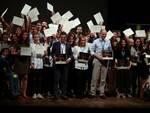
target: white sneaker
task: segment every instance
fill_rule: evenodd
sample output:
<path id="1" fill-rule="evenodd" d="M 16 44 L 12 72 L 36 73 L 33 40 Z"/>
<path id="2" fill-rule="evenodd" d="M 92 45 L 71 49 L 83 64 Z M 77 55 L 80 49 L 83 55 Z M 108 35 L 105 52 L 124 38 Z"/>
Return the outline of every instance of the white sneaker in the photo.
<path id="1" fill-rule="evenodd" d="M 40 94 L 41 93 L 37 94 L 37 98 L 41 99 L 45 98 Z"/>
<path id="2" fill-rule="evenodd" d="M 49 91 L 47 95 L 50 96 L 51 96 L 50 92 Z"/>
<path id="3" fill-rule="evenodd" d="M 34 99 L 38 98 L 37 97 L 36 93 L 34 93 L 32 97 Z"/>
<path id="4" fill-rule="evenodd" d="M 129 94 L 127 94 L 127 97 L 131 98 L 133 97 Z"/>
<path id="5" fill-rule="evenodd" d="M 126 98 L 127 97 L 123 94 L 121 94 L 122 98 Z"/>
<path id="6" fill-rule="evenodd" d="M 118 93 L 116 97 L 119 99 L 121 95 Z"/>

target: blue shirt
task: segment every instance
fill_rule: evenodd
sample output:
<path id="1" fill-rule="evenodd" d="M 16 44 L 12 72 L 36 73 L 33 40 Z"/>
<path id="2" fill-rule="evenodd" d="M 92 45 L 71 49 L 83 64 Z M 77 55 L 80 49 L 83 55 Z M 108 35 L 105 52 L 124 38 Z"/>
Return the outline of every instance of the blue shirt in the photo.
<path id="1" fill-rule="evenodd" d="M 111 45 L 110 40 L 105 40 L 104 38 L 104 40 L 100 38 L 98 38 L 95 40 L 94 41 L 92 44 L 91 49 L 91 53 L 92 55 L 98 53 L 100 53 L 104 50 L 108 50 L 112 51 L 112 49 Z"/>

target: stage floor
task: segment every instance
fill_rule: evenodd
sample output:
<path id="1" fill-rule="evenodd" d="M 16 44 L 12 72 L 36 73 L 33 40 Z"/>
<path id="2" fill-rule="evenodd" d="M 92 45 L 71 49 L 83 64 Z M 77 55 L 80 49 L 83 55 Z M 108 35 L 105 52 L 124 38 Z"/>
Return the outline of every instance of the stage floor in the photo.
<path id="1" fill-rule="evenodd" d="M 18 106 L 35 107 L 56 107 L 73 108 L 150 108 L 150 100 L 145 100 L 137 98 L 125 98 L 107 97 L 106 99 L 102 99 L 98 97 L 92 98 L 84 98 L 82 99 L 70 98 L 66 100 L 60 98 L 56 100 L 55 100 L 51 97 L 47 97 L 49 98 L 39 99 L 32 99 L 32 98 L 27 101 L 23 99 L 14 100 L 10 100 L 6 99 L 7 100 L 0 101 L 0 105 L 3 106 Z"/>

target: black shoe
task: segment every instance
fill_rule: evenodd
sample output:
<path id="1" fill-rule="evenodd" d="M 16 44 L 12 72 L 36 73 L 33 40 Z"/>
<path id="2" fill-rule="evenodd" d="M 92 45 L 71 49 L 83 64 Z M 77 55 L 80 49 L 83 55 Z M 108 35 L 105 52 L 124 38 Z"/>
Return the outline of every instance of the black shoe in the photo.
<path id="1" fill-rule="evenodd" d="M 77 99 L 83 99 L 85 97 L 81 96 L 76 96 Z"/>
<path id="2" fill-rule="evenodd" d="M 54 100 L 54 101 L 59 99 L 58 96 L 54 96 L 53 95 L 52 100 Z"/>
<path id="3" fill-rule="evenodd" d="M 106 99 L 106 96 L 104 95 L 100 95 L 101 100 L 102 99 Z"/>
<path id="4" fill-rule="evenodd" d="M 91 98 L 96 98 L 96 96 L 94 95 L 89 95 L 86 97 Z"/>
<path id="5" fill-rule="evenodd" d="M 61 96 L 61 99 L 66 100 L 68 100 L 68 97 L 66 96 Z"/>

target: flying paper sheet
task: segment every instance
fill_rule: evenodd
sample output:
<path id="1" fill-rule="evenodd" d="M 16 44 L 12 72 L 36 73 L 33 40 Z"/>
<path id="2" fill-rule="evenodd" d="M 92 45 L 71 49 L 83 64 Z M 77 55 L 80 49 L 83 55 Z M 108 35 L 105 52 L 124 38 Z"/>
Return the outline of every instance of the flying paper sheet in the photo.
<path id="1" fill-rule="evenodd" d="M 54 35 L 56 33 L 58 29 L 58 25 L 54 24 L 49 24 L 48 27 L 49 25 L 49 29 L 51 29 L 51 31 Z"/>
<path id="2" fill-rule="evenodd" d="M 58 25 L 50 24 L 49 23 L 49 28 L 44 30 L 45 37 L 49 37 L 53 35 L 54 34 L 56 34 L 58 29 Z"/>
<path id="3" fill-rule="evenodd" d="M 8 11 L 8 7 L 2 14 L 1 17 L 3 17 L 6 13 Z"/>
<path id="4" fill-rule="evenodd" d="M 29 15 L 31 19 L 37 17 L 39 14 L 39 12 L 37 8 L 36 7 L 31 10 L 30 11 L 28 14 L 28 17 Z"/>
<path id="5" fill-rule="evenodd" d="M 146 33 L 145 30 L 136 30 L 135 33 L 135 37 L 146 37 Z"/>
<path id="6" fill-rule="evenodd" d="M 14 24 L 22 27 L 24 23 L 24 19 L 16 16 L 14 16 L 12 22 Z"/>
<path id="7" fill-rule="evenodd" d="M 130 28 L 127 29 L 122 32 L 128 37 L 134 34 L 133 30 Z"/>
<path id="8" fill-rule="evenodd" d="M 64 25 L 69 22 L 69 21 L 63 18 L 62 19 L 58 21 L 58 24 Z"/>
<path id="9" fill-rule="evenodd" d="M 0 34 L 3 33 L 3 28 L 0 27 Z"/>
<path id="10" fill-rule="evenodd" d="M 106 30 L 106 26 L 101 26 L 102 31 L 103 30 Z"/>
<path id="11" fill-rule="evenodd" d="M 104 22 L 104 20 L 100 12 L 96 14 L 95 13 L 94 17 L 98 25 L 102 25 Z"/>
<path id="12" fill-rule="evenodd" d="M 47 1 L 47 9 L 52 12 L 54 12 L 53 6 L 49 3 Z"/>
<path id="13" fill-rule="evenodd" d="M 115 35 L 110 31 L 110 30 L 107 32 L 106 38 L 104 39 L 109 40 Z"/>
<path id="14" fill-rule="evenodd" d="M 77 18 L 72 21 L 73 23 L 73 28 L 81 24 L 80 20 L 78 19 L 80 18 Z"/>
<path id="15" fill-rule="evenodd" d="M 53 34 L 50 33 L 51 31 L 49 28 L 48 29 L 44 29 L 44 30 L 45 37 L 49 37 Z"/>
<path id="16" fill-rule="evenodd" d="M 31 8 L 31 6 L 30 6 L 26 4 L 25 4 L 21 12 L 21 14 L 26 15 L 27 15 Z"/>
<path id="17" fill-rule="evenodd" d="M 93 20 L 91 20 L 87 22 L 87 24 L 90 30 L 91 30 L 90 27 L 94 25 L 92 21 Z"/>
<path id="18" fill-rule="evenodd" d="M 73 21 L 68 21 L 67 23 L 66 21 L 64 25 L 63 23 L 63 30 L 67 33 L 71 32 L 70 31 L 73 27 L 74 26 Z"/>
<path id="19" fill-rule="evenodd" d="M 101 26 L 99 25 L 94 25 L 90 27 L 91 32 L 94 33 L 100 32 L 101 28 Z"/>
<path id="20" fill-rule="evenodd" d="M 34 22 L 39 20 L 38 16 L 31 18 L 31 22 Z"/>
<path id="21" fill-rule="evenodd" d="M 58 12 L 52 16 L 51 19 L 54 24 L 58 23 L 59 21 L 59 19 L 60 21 L 62 17 L 61 16 L 59 12 Z"/>
<path id="22" fill-rule="evenodd" d="M 73 17 L 73 14 L 69 11 L 64 14 L 62 16 L 63 19 L 68 20 Z"/>

